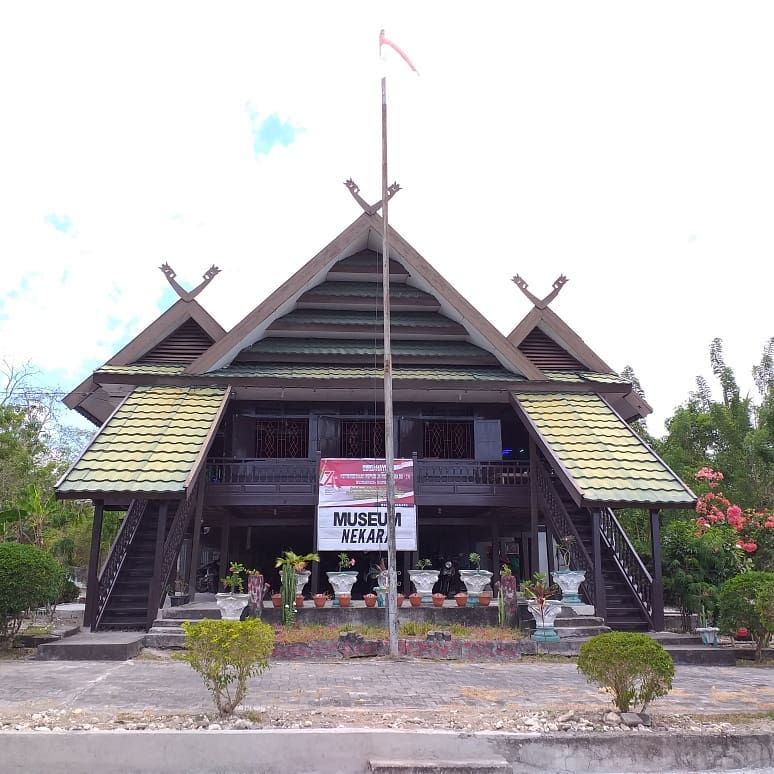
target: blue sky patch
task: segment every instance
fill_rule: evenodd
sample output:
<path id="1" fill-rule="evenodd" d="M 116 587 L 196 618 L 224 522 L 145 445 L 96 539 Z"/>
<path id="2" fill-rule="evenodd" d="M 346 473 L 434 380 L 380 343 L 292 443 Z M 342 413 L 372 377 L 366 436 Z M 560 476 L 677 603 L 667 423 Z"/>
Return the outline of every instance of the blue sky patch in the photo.
<path id="1" fill-rule="evenodd" d="M 304 129 L 292 125 L 289 121 L 283 121 L 276 112 L 264 117 L 248 104 L 246 108 L 249 117 L 254 154 L 258 156 L 267 154 L 276 146 L 288 147 Z"/>
<path id="2" fill-rule="evenodd" d="M 50 225 L 58 231 L 65 234 L 69 233 L 72 227 L 72 222 L 69 216 L 55 213 L 49 213 L 44 216 L 44 222 Z"/>

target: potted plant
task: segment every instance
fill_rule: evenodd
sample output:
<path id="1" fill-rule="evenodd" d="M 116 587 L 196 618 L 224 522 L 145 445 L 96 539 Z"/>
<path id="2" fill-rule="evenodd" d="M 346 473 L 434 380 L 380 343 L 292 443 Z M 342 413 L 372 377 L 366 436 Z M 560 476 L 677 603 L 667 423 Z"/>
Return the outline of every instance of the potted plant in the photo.
<path id="1" fill-rule="evenodd" d="M 365 594 L 363 598 L 367 608 L 374 608 L 376 605 L 377 599 L 376 595 L 372 593 L 367 593 L 369 594 Z"/>
<path id="2" fill-rule="evenodd" d="M 282 596 L 279 592 L 271 595 L 271 599 L 273 607 L 278 609 L 282 607 Z"/>
<path id="3" fill-rule="evenodd" d="M 700 635 L 703 644 L 710 646 L 720 646 L 719 634 L 720 628 L 712 625 L 710 620 L 707 615 L 704 605 L 702 605 L 698 618 L 698 625 L 695 631 Z"/>
<path id="4" fill-rule="evenodd" d="M 434 607 L 443 607 L 445 599 L 444 595 L 440 593 L 433 593 L 432 596 L 432 602 Z"/>
<path id="5" fill-rule="evenodd" d="M 179 575 L 175 580 L 170 593 L 170 602 L 172 607 L 187 604 L 191 601 L 189 591 L 189 585 L 187 581 Z"/>
<path id="6" fill-rule="evenodd" d="M 240 620 L 242 612 L 248 603 L 248 595 L 243 593 L 244 585 L 241 574 L 245 569 L 242 564 L 234 562 L 229 565 L 230 574 L 225 576 L 222 582 L 225 592 L 216 594 L 216 603 L 221 612 L 221 617 L 226 620 Z"/>
<path id="7" fill-rule="evenodd" d="M 313 602 L 316 609 L 324 608 L 326 604 L 330 597 L 327 593 L 318 593 L 313 596 Z"/>
<path id="8" fill-rule="evenodd" d="M 414 585 L 418 594 L 421 595 L 421 602 L 432 602 L 432 590 L 434 586 L 438 581 L 440 571 L 431 569 L 432 565 L 431 559 L 422 559 L 417 562 L 417 568 L 409 571 L 410 580 Z"/>
<path id="9" fill-rule="evenodd" d="M 553 572 L 552 579 L 560 588 L 562 592 L 562 603 L 570 606 L 583 604 L 578 592 L 580 585 L 585 579 L 585 570 L 576 570 L 570 569 L 572 557 L 572 548 L 575 543 L 575 538 L 571 535 L 565 535 L 556 546 L 557 570 Z"/>
<path id="10" fill-rule="evenodd" d="M 298 605 L 297 597 L 301 596 L 301 608 L 303 605 L 302 591 L 304 586 L 308 581 L 310 573 L 306 568 L 307 563 L 314 561 L 319 562 L 319 554 L 311 553 L 304 555 L 297 555 L 291 550 L 286 550 L 282 555 L 276 559 L 275 567 L 280 569 L 282 602 L 282 623 L 288 625 L 293 622 Z"/>
<path id="11" fill-rule="evenodd" d="M 481 592 L 478 596 L 478 604 L 481 606 L 489 606 L 491 602 L 492 598 L 492 592 L 485 590 Z"/>
<path id="12" fill-rule="evenodd" d="M 304 598 L 303 594 L 296 594 L 295 597 L 294 603 L 297 610 L 303 609 L 304 605 Z"/>
<path id="13" fill-rule="evenodd" d="M 561 603 L 552 598 L 559 592 L 559 587 L 546 583 L 546 576 L 542 573 L 534 573 L 532 580 L 523 583 L 523 589 L 528 600 L 527 606 L 536 623 L 536 630 L 532 633 L 531 638 L 538 641 L 551 642 L 559 641 L 559 637 L 553 625 L 556 617 L 561 609 Z"/>
<path id="14" fill-rule="evenodd" d="M 334 597 L 333 606 L 338 606 L 342 595 L 351 595 L 351 589 L 357 579 L 358 573 L 353 569 L 355 565 L 355 559 L 350 557 L 345 553 L 338 553 L 338 560 L 339 571 L 335 572 L 331 571 L 326 573 L 329 581 L 334 591 Z"/>
<path id="15" fill-rule="evenodd" d="M 263 600 L 266 593 L 270 588 L 269 584 L 265 583 L 263 574 L 259 570 L 251 569 L 247 569 L 247 582 L 248 604 L 252 614 L 262 618 L 263 606 Z"/>
<path id="16" fill-rule="evenodd" d="M 454 598 L 458 607 L 462 607 L 466 606 L 468 599 L 467 593 L 461 592 L 455 594 Z"/>
<path id="17" fill-rule="evenodd" d="M 420 607 L 422 600 L 422 596 L 416 592 L 409 595 L 409 602 L 412 607 Z"/>
<path id="18" fill-rule="evenodd" d="M 403 604 L 405 599 L 404 594 L 400 593 L 397 593 L 396 597 L 397 601 L 397 606 L 398 608 L 402 607 Z"/>
<path id="19" fill-rule="evenodd" d="M 492 572 L 480 569 L 481 558 L 478 553 L 471 552 L 468 557 L 472 569 L 460 570 L 460 577 L 465 585 L 468 595 L 468 605 L 475 605 L 479 595 L 491 581 L 492 576 Z"/>
<path id="20" fill-rule="evenodd" d="M 340 607 L 345 608 L 349 607 L 351 603 L 351 594 L 340 594 L 337 598 Z M 335 604 L 335 599 L 334 602 Z"/>

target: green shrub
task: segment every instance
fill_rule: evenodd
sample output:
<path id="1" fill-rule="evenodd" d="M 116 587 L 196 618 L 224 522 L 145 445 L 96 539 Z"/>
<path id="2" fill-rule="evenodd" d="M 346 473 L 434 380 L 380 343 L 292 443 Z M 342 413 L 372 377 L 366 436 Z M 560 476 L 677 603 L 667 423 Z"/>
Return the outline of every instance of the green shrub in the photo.
<path id="1" fill-rule="evenodd" d="M 243 621 L 234 621 L 211 619 L 183 623 L 186 651 L 178 657 L 188 662 L 193 669 L 198 672 L 212 696 L 220 716 L 230 715 L 245 698 L 248 679 L 263 672 L 268 666 L 268 659 L 274 646 L 274 633 L 272 628 L 254 617 Z"/>
<path id="2" fill-rule="evenodd" d="M 73 582 L 69 576 L 65 573 L 63 577 L 59 594 L 56 600 L 57 604 L 77 602 L 80 596 L 80 588 Z"/>
<path id="3" fill-rule="evenodd" d="M 756 644 L 756 659 L 761 660 L 763 648 L 768 645 L 774 632 L 774 573 L 750 571 L 727 580 L 720 589 L 720 628 L 726 632 L 734 632 L 741 627 L 747 628 Z"/>
<path id="4" fill-rule="evenodd" d="M 577 662 L 578 668 L 590 682 L 596 683 L 612 694 L 615 705 L 622 712 L 629 711 L 631 705 L 640 704 L 643 711 L 653 699 L 667 694 L 671 688 L 674 674 L 674 665 L 671 657 L 660 644 L 645 634 L 624 632 L 608 632 L 594 637 L 582 645 Z"/>
<path id="5" fill-rule="evenodd" d="M 7 542 L 0 544 L 0 644 L 8 644 L 18 631 L 25 611 L 53 603 L 58 599 L 62 586 L 62 567 L 54 558 L 40 549 L 31 545 Z"/>

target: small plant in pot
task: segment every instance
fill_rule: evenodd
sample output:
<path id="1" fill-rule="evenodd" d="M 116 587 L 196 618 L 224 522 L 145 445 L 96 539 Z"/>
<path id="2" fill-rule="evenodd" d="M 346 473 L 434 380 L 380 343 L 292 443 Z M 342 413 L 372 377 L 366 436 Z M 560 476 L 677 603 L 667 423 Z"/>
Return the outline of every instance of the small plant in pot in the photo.
<path id="1" fill-rule="evenodd" d="M 422 596 L 418 593 L 415 592 L 409 595 L 409 602 L 412 607 L 419 607 L 422 602 Z"/>
<path id="2" fill-rule="evenodd" d="M 349 607 L 351 603 L 351 594 L 341 594 L 337 597 L 340 607 L 345 608 Z"/>
<path id="3" fill-rule="evenodd" d="M 430 603 L 432 600 L 432 590 L 434 586 L 438 581 L 440 571 L 432 569 L 432 564 L 431 560 L 426 558 L 418 561 L 415 569 L 409 571 L 410 580 L 414 584 L 416 591 L 421 597 L 421 601 Z"/>
<path id="4" fill-rule="evenodd" d="M 363 598 L 367 608 L 375 608 L 377 601 L 377 597 L 374 593 L 365 594 Z"/>
<path id="5" fill-rule="evenodd" d="M 397 601 L 397 606 L 399 609 L 403 605 L 405 598 L 403 593 L 397 593 L 396 597 Z"/>
<path id="6" fill-rule="evenodd" d="M 703 644 L 710 646 L 720 646 L 719 633 L 719 627 L 711 625 L 712 623 L 703 604 L 698 617 L 698 625 L 695 631 L 700 635 Z"/>
<path id="7" fill-rule="evenodd" d="M 435 607 L 443 607 L 445 599 L 444 595 L 440 593 L 434 593 L 432 596 L 432 602 Z"/>
<path id="8" fill-rule="evenodd" d="M 478 604 L 481 606 L 489 606 L 492 600 L 492 594 L 490 590 L 486 589 L 478 595 Z"/>
<path id="9" fill-rule="evenodd" d="M 354 558 L 350 558 L 347 553 L 338 553 L 337 559 L 339 570 L 335 572 L 331 571 L 326 573 L 329 581 L 334 591 L 333 607 L 340 605 L 340 596 L 347 595 L 351 595 L 351 590 L 358 577 L 358 573 L 354 568 L 356 563 Z"/>
<path id="10" fill-rule="evenodd" d="M 465 585 L 468 595 L 468 605 L 474 605 L 477 603 L 479 594 L 481 594 L 486 586 L 490 584 L 492 576 L 492 572 L 480 569 L 481 557 L 478 553 L 472 552 L 467 556 L 472 569 L 460 570 L 460 577 Z"/>
<path id="11" fill-rule="evenodd" d="M 468 597 L 467 593 L 461 592 L 455 594 L 454 598 L 456 603 L 459 607 L 464 607 L 467 605 Z"/>
<path id="12" fill-rule="evenodd" d="M 313 596 L 313 602 L 316 609 L 324 608 L 327 602 L 330 598 L 327 593 L 318 593 Z"/>
<path id="13" fill-rule="evenodd" d="M 585 570 L 571 570 L 572 553 L 575 542 L 575 537 L 571 535 L 565 535 L 556 546 L 556 552 L 558 569 L 552 573 L 552 580 L 562 589 L 562 604 L 573 606 L 583 604 L 578 592 L 580 586 L 585 580 Z"/>
<path id="14" fill-rule="evenodd" d="M 187 581 L 179 575 L 173 583 L 170 595 L 170 601 L 172 606 L 181 606 L 190 602 L 189 585 Z"/>
<path id="15" fill-rule="evenodd" d="M 249 600 L 248 594 L 243 593 L 244 585 L 241 575 L 246 569 L 241 563 L 232 562 L 229 567 L 229 574 L 224 577 L 222 582 L 225 592 L 216 594 L 216 603 L 221 612 L 221 617 L 225 620 L 240 620 L 241 615 Z"/>
<path id="16" fill-rule="evenodd" d="M 553 625 L 556 617 L 561 609 L 561 603 L 552 598 L 559 593 L 559 588 L 555 585 L 549 585 L 544 573 L 534 573 L 533 578 L 523 583 L 523 589 L 528 600 L 528 608 L 536 623 L 536 630 L 532 633 L 531 638 L 538 641 L 551 642 L 559 641 L 559 637 Z"/>

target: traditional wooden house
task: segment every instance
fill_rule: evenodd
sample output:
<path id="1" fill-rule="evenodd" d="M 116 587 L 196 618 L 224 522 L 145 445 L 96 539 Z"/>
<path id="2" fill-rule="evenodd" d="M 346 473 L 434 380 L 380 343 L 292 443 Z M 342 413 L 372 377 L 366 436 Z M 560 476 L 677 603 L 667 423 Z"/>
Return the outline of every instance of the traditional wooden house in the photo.
<path id="1" fill-rule="evenodd" d="M 382 356 L 381 217 L 371 207 L 228 332 L 218 325 L 189 293 L 176 286 L 181 299 L 65 398 L 66 404 L 101 426 L 84 452 L 57 485 L 58 497 L 93 499 L 95 512 L 86 619 L 93 629 L 149 627 L 170 581 L 182 573 L 193 587 L 199 565 L 218 557 L 222 576 L 230 559 L 271 572 L 274 557 L 287 547 L 299 552 L 315 550 L 320 458 L 378 458 L 384 455 Z M 587 571 L 582 593 L 613 628 L 663 629 L 663 602 L 659 540 L 659 509 L 691 506 L 695 496 L 626 423 L 649 413 L 650 407 L 547 306 L 565 282 L 560 278 L 546 299 L 534 298 L 521 278 L 514 278 L 535 306 L 507 337 L 503 335 L 394 230 L 389 230 L 396 456 L 412 460 L 419 550 L 398 552 L 403 584 L 409 585 L 407 570 L 419 556 L 456 562 L 476 550 L 494 573 L 507 561 L 523 579 L 554 558 L 541 547 L 571 535 L 571 566 Z M 649 508 L 654 546 L 648 567 L 637 554 L 616 517 L 616 508 Z M 104 509 L 127 510 L 120 531 L 100 571 L 98 549 Z M 335 569 L 335 553 L 328 552 L 312 577 L 313 590 L 326 587 L 325 570 Z"/>

